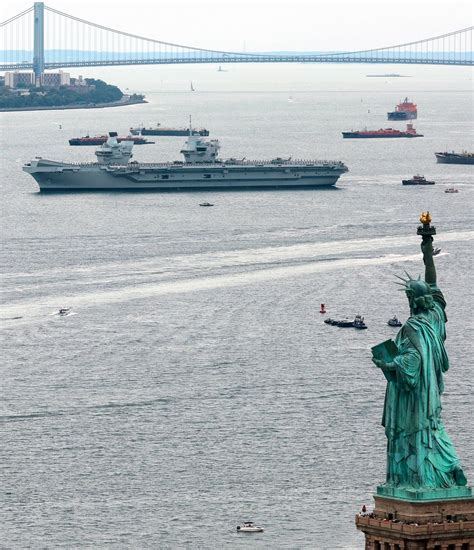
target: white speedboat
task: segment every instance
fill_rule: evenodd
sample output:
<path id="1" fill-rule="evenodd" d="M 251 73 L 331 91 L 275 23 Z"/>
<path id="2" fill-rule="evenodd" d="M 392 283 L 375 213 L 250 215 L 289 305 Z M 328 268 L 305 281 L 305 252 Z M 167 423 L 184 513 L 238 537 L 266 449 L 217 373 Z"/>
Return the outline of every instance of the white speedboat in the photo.
<path id="1" fill-rule="evenodd" d="M 262 532 L 265 530 L 261 527 L 257 526 L 252 522 L 248 521 L 249 522 L 243 522 L 241 525 L 237 526 L 237 531 L 240 532 Z"/>

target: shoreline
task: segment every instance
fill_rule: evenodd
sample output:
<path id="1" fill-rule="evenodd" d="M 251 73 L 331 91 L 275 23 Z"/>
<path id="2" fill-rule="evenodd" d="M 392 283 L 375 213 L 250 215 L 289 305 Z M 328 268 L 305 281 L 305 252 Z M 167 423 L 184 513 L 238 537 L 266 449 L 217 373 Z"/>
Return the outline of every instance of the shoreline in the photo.
<path id="1" fill-rule="evenodd" d="M 140 100 L 129 100 L 125 101 L 121 100 L 114 102 L 83 105 L 79 104 L 75 104 L 60 106 L 46 106 L 7 108 L 0 108 L 0 112 L 24 112 L 31 111 L 54 110 L 62 110 L 85 109 L 96 109 L 116 107 L 149 103 L 144 99 Z"/>

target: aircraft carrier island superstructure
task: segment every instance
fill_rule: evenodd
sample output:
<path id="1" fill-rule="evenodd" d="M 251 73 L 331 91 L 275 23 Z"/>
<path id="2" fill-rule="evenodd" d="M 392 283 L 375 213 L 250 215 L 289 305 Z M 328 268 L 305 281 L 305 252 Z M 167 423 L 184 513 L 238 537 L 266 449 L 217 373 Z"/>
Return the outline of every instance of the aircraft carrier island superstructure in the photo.
<path id="1" fill-rule="evenodd" d="M 142 163 L 131 160 L 133 141 L 123 141 L 119 143 L 115 132 L 110 132 L 108 140 L 96 150 L 97 163 L 71 163 L 49 160 L 38 157 L 23 166 L 23 170 L 33 176 L 42 191 L 117 190 L 219 190 L 267 188 L 309 188 L 334 186 L 341 175 L 349 170 L 341 161 L 275 159 L 271 160 L 219 159 L 218 152 L 220 148 L 218 140 L 206 140 L 199 136 L 190 135 L 181 150 L 185 161 Z"/>

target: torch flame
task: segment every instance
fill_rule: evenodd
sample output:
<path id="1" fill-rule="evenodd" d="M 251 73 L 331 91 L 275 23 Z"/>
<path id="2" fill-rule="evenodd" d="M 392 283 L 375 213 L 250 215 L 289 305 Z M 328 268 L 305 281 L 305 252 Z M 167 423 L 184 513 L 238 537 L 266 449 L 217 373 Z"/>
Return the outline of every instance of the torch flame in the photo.
<path id="1" fill-rule="evenodd" d="M 420 217 L 420 222 L 424 225 L 429 225 L 432 220 L 432 218 L 428 210 L 427 212 L 423 212 Z"/>

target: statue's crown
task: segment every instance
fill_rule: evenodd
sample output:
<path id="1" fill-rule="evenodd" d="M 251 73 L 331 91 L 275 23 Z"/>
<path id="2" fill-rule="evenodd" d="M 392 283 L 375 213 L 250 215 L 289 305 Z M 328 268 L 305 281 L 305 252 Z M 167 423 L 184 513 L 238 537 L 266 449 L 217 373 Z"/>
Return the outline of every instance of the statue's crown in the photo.
<path id="1" fill-rule="evenodd" d="M 397 275 L 395 276 L 403 282 L 401 283 L 396 283 L 403 287 L 401 290 L 405 291 L 408 296 L 416 298 L 421 296 L 430 295 L 431 293 L 431 288 L 426 282 L 421 280 L 421 275 L 416 279 L 414 279 L 405 271 L 406 279 Z"/>

